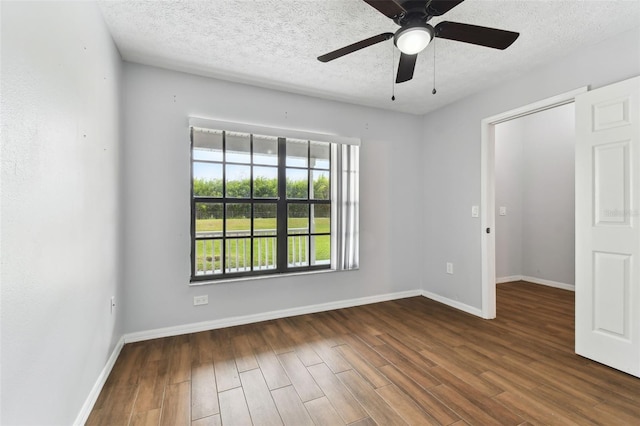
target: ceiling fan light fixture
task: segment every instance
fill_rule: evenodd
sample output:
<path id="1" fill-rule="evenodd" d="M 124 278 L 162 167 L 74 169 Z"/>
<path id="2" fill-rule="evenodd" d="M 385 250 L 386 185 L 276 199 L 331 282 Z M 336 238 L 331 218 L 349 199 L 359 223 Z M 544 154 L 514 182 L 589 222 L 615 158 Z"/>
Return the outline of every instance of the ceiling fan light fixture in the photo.
<path id="1" fill-rule="evenodd" d="M 433 38 L 434 34 L 434 30 L 431 25 L 421 22 L 416 22 L 407 25 L 399 29 L 394 36 L 394 43 L 402 53 L 409 55 L 413 55 L 418 53 L 425 49 Z"/>

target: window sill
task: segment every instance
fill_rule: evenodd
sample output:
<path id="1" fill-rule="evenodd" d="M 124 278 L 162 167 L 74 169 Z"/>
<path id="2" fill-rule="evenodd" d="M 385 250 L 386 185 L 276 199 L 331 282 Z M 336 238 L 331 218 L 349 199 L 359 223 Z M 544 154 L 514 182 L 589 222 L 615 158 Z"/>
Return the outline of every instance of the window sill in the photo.
<path id="1" fill-rule="evenodd" d="M 206 285 L 210 285 L 230 283 L 259 280 L 274 279 L 298 276 L 304 276 L 329 273 L 338 272 L 346 272 L 360 269 L 359 268 L 355 269 L 347 270 L 326 269 L 311 271 L 292 272 L 279 274 L 271 274 L 251 276 L 246 276 L 234 278 L 218 279 L 213 280 L 193 281 L 189 283 L 189 287 L 196 287 Z"/>

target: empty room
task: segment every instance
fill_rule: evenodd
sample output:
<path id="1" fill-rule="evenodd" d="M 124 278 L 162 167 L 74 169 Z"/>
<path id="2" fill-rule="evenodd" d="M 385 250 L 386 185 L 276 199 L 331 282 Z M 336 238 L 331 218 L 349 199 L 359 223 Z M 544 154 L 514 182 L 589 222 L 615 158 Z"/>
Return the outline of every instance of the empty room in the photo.
<path id="1" fill-rule="evenodd" d="M 640 0 L 420 0 L 0 1 L 1 70 L 0 233 L 0 424 L 5 425 L 416 425 L 639 424 L 640 415 Z M 553 154 L 523 147 L 550 145 L 559 135 L 552 122 L 534 119 L 556 110 L 565 110 L 563 162 Z M 505 193 L 504 168 L 521 173 L 536 163 L 535 200 L 521 175 L 512 174 Z M 522 145 L 506 155 L 501 137 L 520 120 L 530 120 L 517 129 Z"/>

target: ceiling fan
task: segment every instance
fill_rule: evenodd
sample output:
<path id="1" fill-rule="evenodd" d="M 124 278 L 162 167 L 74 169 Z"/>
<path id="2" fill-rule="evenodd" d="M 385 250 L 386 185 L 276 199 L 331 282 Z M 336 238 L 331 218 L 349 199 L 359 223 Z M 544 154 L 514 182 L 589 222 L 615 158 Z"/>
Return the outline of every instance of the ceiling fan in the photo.
<path id="1" fill-rule="evenodd" d="M 427 23 L 434 17 L 441 16 L 465 0 L 410 0 L 406 1 L 396 0 L 363 0 L 368 4 L 395 22 L 400 27 L 395 33 L 383 33 L 352 44 L 318 57 L 320 62 L 328 62 L 359 50 L 393 38 L 395 45 L 401 52 L 397 75 L 396 84 L 412 80 L 418 53 L 424 50 L 434 37 L 458 41 L 503 50 L 510 46 L 518 38 L 519 33 L 497 29 L 467 24 L 445 21 L 439 23 L 434 27 Z"/>

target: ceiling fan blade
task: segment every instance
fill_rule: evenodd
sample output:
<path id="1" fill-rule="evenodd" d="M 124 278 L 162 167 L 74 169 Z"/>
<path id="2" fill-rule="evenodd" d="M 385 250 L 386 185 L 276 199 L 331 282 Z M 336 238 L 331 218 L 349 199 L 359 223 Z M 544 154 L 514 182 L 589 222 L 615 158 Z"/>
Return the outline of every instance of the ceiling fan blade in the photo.
<path id="1" fill-rule="evenodd" d="M 485 27 L 459 23 L 444 21 L 435 26 L 435 36 L 441 38 L 463 42 L 503 50 L 510 46 L 519 36 L 519 33 Z"/>
<path id="2" fill-rule="evenodd" d="M 440 16 L 444 14 L 458 5 L 465 0 L 432 0 L 427 7 L 427 12 L 429 16 Z"/>
<path id="3" fill-rule="evenodd" d="M 373 7 L 386 16 L 392 19 L 400 14 L 405 12 L 405 10 L 400 4 L 393 0 L 363 0 L 368 4 Z"/>
<path id="4" fill-rule="evenodd" d="M 396 81 L 396 83 L 400 83 L 405 82 L 412 79 L 413 77 L 417 56 L 417 54 L 409 55 L 402 53 L 400 57 Z"/>
<path id="5" fill-rule="evenodd" d="M 358 42 L 352 44 L 328 53 L 320 56 L 317 59 L 322 62 L 328 62 L 343 56 L 389 39 L 393 37 L 393 33 L 383 33 Z"/>

